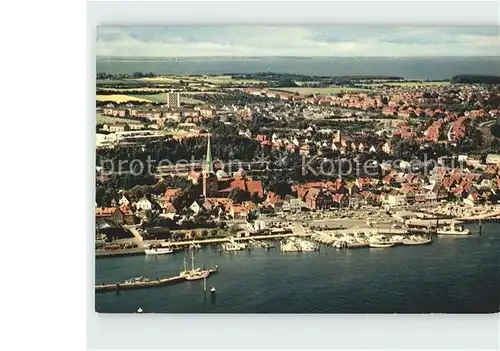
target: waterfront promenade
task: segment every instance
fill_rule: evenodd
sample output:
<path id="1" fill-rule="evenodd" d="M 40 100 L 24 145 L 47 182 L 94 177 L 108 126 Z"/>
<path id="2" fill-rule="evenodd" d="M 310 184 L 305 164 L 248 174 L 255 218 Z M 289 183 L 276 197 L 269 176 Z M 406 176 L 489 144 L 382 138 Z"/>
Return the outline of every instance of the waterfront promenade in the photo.
<path id="1" fill-rule="evenodd" d="M 162 240 L 152 240 L 144 241 L 144 244 L 160 244 L 164 247 L 170 247 L 189 246 L 193 245 L 214 244 L 221 244 L 227 242 L 231 240 L 228 236 L 224 238 L 216 238 L 200 240 L 194 240 L 174 242 L 166 242 Z M 243 237 L 237 237 L 231 238 L 235 241 L 270 240 L 274 240 L 292 237 L 307 237 L 312 234 L 304 232 L 302 233 L 276 234 L 262 235 L 249 236 Z"/>

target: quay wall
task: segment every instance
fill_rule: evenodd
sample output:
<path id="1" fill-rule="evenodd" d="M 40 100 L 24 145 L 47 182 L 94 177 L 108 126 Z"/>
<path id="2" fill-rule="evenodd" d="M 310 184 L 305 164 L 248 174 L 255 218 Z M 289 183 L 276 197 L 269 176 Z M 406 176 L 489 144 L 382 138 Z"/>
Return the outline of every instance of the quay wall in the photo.
<path id="1" fill-rule="evenodd" d="M 142 255 L 146 254 L 144 248 L 135 248 L 131 249 L 127 249 L 105 250 L 96 250 L 95 253 L 95 257 L 98 258 L 109 258 L 114 257 L 129 256 Z"/>

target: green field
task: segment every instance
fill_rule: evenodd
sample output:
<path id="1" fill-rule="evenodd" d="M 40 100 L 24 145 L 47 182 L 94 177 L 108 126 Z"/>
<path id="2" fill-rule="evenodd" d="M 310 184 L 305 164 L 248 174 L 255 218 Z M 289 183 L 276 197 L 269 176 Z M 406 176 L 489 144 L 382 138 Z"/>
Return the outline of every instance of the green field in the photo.
<path id="1" fill-rule="evenodd" d="M 138 121 L 126 118 L 113 117 L 105 116 L 100 113 L 97 113 L 96 116 L 96 124 L 100 124 L 111 123 L 111 124 L 119 122 L 123 122 L 127 123 L 129 122 L 138 123 L 142 123 Z"/>
<path id="2" fill-rule="evenodd" d="M 323 95 L 328 95 L 335 94 L 343 92 L 347 93 L 350 92 L 365 92 L 370 91 L 366 89 L 347 87 L 329 87 L 323 88 L 301 87 L 292 87 L 290 88 L 286 88 L 272 89 L 275 90 L 281 90 L 293 92 L 296 92 L 302 95 L 316 94 Z"/>
<path id="3" fill-rule="evenodd" d="M 105 101 L 110 101 L 118 103 L 129 102 L 151 102 L 150 100 L 137 96 L 118 94 L 114 94 L 110 95 L 96 95 L 96 101 L 104 102 Z"/>
<path id="4" fill-rule="evenodd" d="M 181 80 L 185 82 L 194 83 L 202 83 L 218 85 L 219 84 L 254 84 L 263 83 L 265 82 L 257 79 L 234 79 L 230 76 L 169 76 L 159 76 L 157 77 L 136 79 L 135 81 L 140 82 L 146 82 L 156 84 L 160 84 L 179 83 Z"/>
<path id="5" fill-rule="evenodd" d="M 138 98 L 147 100 L 152 102 L 165 103 L 167 102 L 167 93 L 162 93 L 158 94 L 151 94 L 131 95 L 132 96 Z M 185 95 L 181 94 L 181 101 L 182 103 L 191 104 L 204 104 L 204 102 L 200 100 L 195 99 L 188 96 L 183 96 Z"/>

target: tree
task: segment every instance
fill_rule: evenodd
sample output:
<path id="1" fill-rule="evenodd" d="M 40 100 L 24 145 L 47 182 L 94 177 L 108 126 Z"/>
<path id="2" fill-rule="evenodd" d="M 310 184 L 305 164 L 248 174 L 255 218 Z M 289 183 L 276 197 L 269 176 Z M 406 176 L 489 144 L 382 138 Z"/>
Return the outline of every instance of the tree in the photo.
<path id="1" fill-rule="evenodd" d="M 250 211 L 248 215 L 247 216 L 247 221 L 251 222 L 255 221 L 258 217 L 257 213 L 254 211 Z"/>
<path id="2" fill-rule="evenodd" d="M 105 194 L 101 199 L 101 207 L 110 207 L 111 200 L 107 194 Z"/>

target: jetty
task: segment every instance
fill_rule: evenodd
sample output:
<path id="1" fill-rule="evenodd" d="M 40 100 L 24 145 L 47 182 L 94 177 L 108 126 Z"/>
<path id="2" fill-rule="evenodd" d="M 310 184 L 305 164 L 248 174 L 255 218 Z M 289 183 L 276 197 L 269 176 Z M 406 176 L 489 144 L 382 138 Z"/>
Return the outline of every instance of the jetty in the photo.
<path id="1" fill-rule="evenodd" d="M 143 281 L 133 281 L 119 282 L 112 284 L 101 284 L 95 286 L 95 292 L 97 293 L 108 292 L 134 289 L 149 288 L 171 285 L 183 282 L 188 281 L 185 276 L 178 275 L 178 276 L 169 277 L 162 279 Z M 218 272 L 218 267 L 212 269 L 208 269 L 209 275 L 213 274 Z"/>

